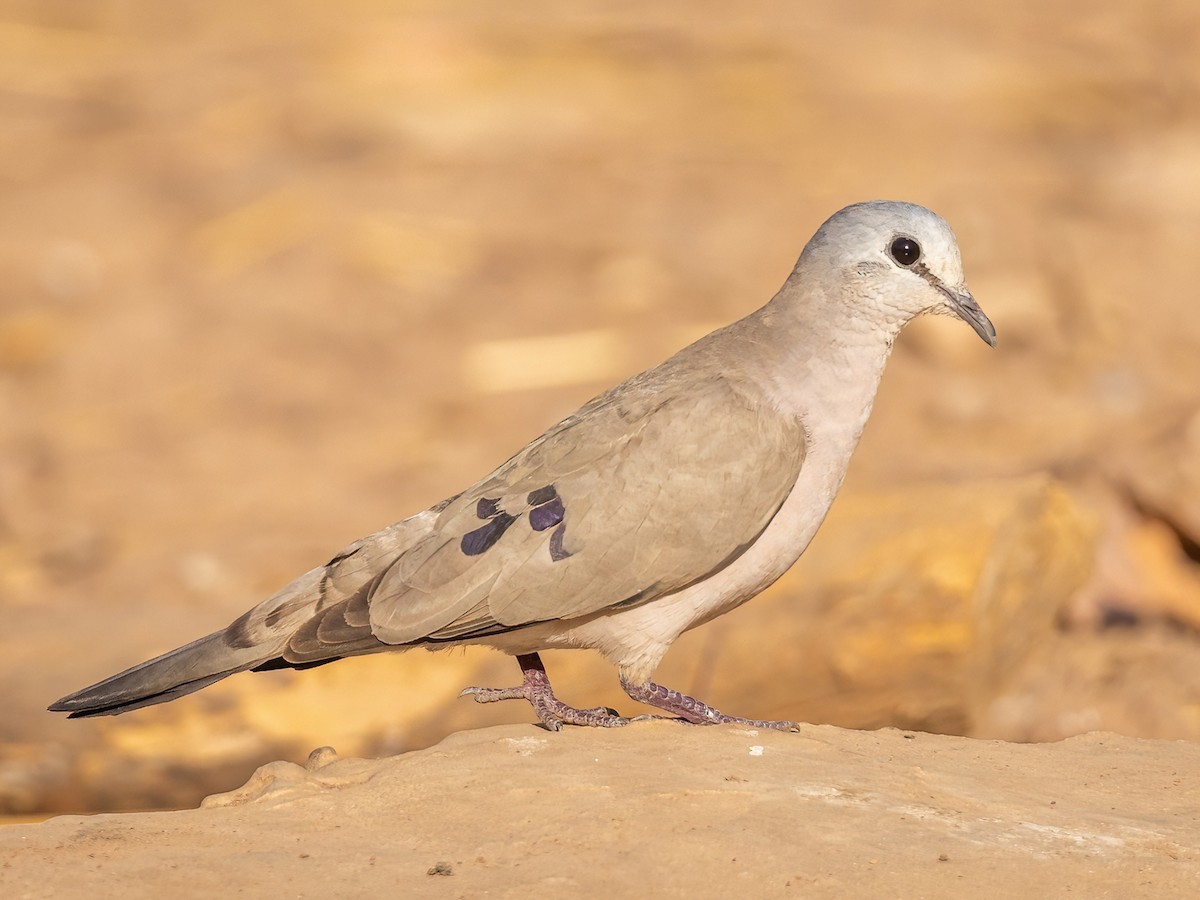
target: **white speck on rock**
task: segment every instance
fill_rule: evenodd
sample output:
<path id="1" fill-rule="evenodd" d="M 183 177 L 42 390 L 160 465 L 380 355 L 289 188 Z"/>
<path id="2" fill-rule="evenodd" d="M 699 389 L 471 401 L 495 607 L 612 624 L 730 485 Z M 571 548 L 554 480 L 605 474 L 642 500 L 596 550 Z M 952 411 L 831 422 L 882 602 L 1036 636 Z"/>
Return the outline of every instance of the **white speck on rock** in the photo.
<path id="1" fill-rule="evenodd" d="M 506 742 L 511 745 L 518 755 L 527 756 L 537 751 L 546 741 L 541 739 L 530 737 L 524 737 L 520 738 L 505 738 Z"/>

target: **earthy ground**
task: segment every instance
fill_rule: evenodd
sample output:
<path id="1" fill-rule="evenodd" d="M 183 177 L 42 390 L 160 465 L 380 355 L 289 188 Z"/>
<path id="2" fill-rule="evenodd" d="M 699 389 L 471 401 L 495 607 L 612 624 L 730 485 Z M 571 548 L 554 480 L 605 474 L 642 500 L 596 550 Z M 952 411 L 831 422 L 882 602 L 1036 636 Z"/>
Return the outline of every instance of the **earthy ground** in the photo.
<path id="1" fill-rule="evenodd" d="M 488 652 L 361 658 L 309 672 L 238 677 L 180 702 L 112 720 L 69 722 L 43 711 L 55 697 L 216 628 L 347 542 L 457 491 L 594 393 L 769 299 L 813 229 L 840 205 L 874 196 L 914 200 L 938 209 L 957 229 L 970 285 L 1000 331 L 995 352 L 955 321 L 919 322 L 902 335 L 841 499 L 804 560 L 765 596 L 678 642 L 660 679 L 740 714 L 1020 741 L 1051 741 L 1099 730 L 1140 738 L 1200 740 L 1200 341 L 1195 262 L 1200 235 L 1200 8 L 1191 0 L 1105 7 L 1078 0 L 969 4 L 657 3 L 381 4 L 8 1 L 0 8 L 0 382 L 0 812 L 10 817 L 187 806 L 244 782 L 258 766 L 330 743 L 348 758 L 423 750 L 455 731 L 531 720 L 520 705 L 485 707 L 454 699 L 461 686 L 512 682 L 513 661 Z M 929 894 L 1001 871 L 1068 886 L 1107 872 L 1115 896 L 1140 892 L 1138 850 L 1036 856 L 1022 821 L 1120 838 L 1095 799 L 1039 819 L 989 766 L 1079 797 L 1087 756 L 1117 746 L 1105 784 L 1116 808 L 1179 810 L 1167 824 L 1136 824 L 1182 847 L 1200 841 L 1179 797 L 1194 798 L 1195 745 L 1098 738 L 1033 748 L 888 734 L 849 735 L 839 770 L 872 800 L 858 804 L 792 793 L 769 834 L 805 849 L 812 809 L 869 822 L 871 848 L 844 829 L 830 884 L 924 872 Z M 957 799 L 929 801 L 945 829 L 963 805 L 1008 823 L 980 829 L 976 868 L 936 860 L 888 867 L 913 837 L 890 806 L 909 804 L 877 768 L 895 744 L 915 767 L 926 750 L 954 747 Z M 656 771 L 629 760 L 727 753 L 743 737 L 654 728 L 635 736 L 502 732 L 545 741 L 545 776 L 566 782 L 594 741 L 630 772 L 623 810 L 651 801 Z M 435 783 L 491 765 L 505 737 L 455 736 L 455 765 L 438 774 L 439 749 L 380 764 L 379 778 L 335 795 L 370 807 L 373 785 L 417 766 Z M 218 853 L 237 816 L 287 816 L 276 800 L 183 816 L 97 820 L 121 835 L 211 827 L 206 852 Z M 602 661 L 560 653 L 546 659 L 561 694 L 580 703 L 630 708 Z M 762 738 L 777 783 L 832 783 L 806 768 L 816 732 Z M 692 821 L 727 841 L 725 813 L 686 770 L 670 773 Z M 555 864 L 618 880 L 646 863 L 634 851 L 618 858 L 573 851 Z M 456 869 L 445 890 L 471 895 L 476 855 L 467 832 L 444 853 Z M 411 821 L 436 834 L 450 808 L 433 792 L 406 800 Z M 820 864 L 771 868 L 761 847 L 737 852 L 766 866 L 761 886 L 820 876 Z M 1 832 L 4 847 L 53 845 L 73 824 Z M 494 797 L 509 829 L 535 819 L 524 792 Z M 54 868 L 55 853 L 22 862 L 21 885 Z M 421 874 L 444 854 L 419 841 L 408 858 Z M 126 866 L 153 866 L 143 845 L 119 838 Z M 686 844 L 660 836 L 648 846 L 675 860 Z M 60 858 L 77 861 L 87 844 L 65 840 Z"/>
<path id="2" fill-rule="evenodd" d="M 339 759 L 329 747 L 315 753 L 305 766 L 278 762 L 263 768 L 239 791 L 212 797 L 197 811 L 57 818 L 36 827 L 0 829 L 0 887 L 7 898 L 61 898 L 243 895 L 304 897 L 526 897 L 533 890 L 566 891 L 575 896 L 792 897 L 893 897 L 957 898 L 982 885 L 988 898 L 1064 897 L 1193 897 L 1200 888 L 1200 852 L 1195 841 L 1197 745 L 1095 734 L 1055 744 L 1013 744 L 898 731 L 860 732 L 806 725 L 800 735 L 646 722 L 623 730 L 550 734 L 531 726 L 504 726 L 458 733 L 432 748 L 382 760 Z"/>

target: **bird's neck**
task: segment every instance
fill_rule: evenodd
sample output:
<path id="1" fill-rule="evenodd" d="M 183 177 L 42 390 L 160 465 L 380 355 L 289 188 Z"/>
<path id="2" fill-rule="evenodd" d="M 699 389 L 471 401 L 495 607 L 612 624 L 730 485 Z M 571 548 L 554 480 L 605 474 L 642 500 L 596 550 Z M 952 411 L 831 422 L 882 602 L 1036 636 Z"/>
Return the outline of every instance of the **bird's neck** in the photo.
<path id="1" fill-rule="evenodd" d="M 860 313 L 841 285 L 837 290 L 822 291 L 800 288 L 795 277 L 787 282 L 771 302 L 750 317 L 755 320 L 749 331 L 757 334 L 756 344 L 771 348 L 771 361 L 760 370 L 773 404 L 782 412 L 800 417 L 810 431 L 820 429 L 823 438 L 844 450 L 856 445 L 869 415 L 881 376 L 902 322 L 881 322 Z"/>

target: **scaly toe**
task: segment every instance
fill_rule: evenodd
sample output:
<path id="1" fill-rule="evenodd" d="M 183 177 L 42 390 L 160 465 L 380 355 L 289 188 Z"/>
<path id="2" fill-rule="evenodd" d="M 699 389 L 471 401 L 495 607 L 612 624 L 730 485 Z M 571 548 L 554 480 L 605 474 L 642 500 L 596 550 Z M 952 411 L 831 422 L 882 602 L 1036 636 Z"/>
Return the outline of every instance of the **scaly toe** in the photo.
<path id="1" fill-rule="evenodd" d="M 736 724 L 757 729 L 762 729 L 775 730 L 795 733 L 800 731 L 800 727 L 797 722 L 789 721 L 773 721 L 751 720 L 740 719 L 733 717 L 727 717 L 726 721 L 717 724 Z"/>
<path id="2" fill-rule="evenodd" d="M 478 703 L 488 703 L 514 699 L 520 699 L 529 700 L 529 691 L 526 687 L 504 688 L 493 688 L 469 687 L 462 690 L 459 695 L 460 698 L 471 696 Z"/>

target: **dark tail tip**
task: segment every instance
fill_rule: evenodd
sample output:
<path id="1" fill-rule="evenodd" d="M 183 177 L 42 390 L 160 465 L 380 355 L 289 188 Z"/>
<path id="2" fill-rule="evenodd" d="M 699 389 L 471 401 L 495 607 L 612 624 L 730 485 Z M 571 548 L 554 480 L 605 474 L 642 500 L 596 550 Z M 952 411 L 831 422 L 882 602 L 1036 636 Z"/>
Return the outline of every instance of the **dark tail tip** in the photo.
<path id="1" fill-rule="evenodd" d="M 70 718 L 113 715 L 169 701 L 201 689 L 232 674 L 248 669 L 265 662 L 260 648 L 232 648 L 226 643 L 222 632 L 217 632 L 124 671 L 59 699 L 47 708 L 52 712 L 67 712 Z"/>
<path id="2" fill-rule="evenodd" d="M 173 686 L 167 689 L 141 695 L 117 694 L 104 688 L 105 681 L 55 701 L 47 710 L 54 712 L 67 712 L 70 719 L 112 715 L 166 702 L 196 691 L 239 671 L 235 670 L 218 673 Z"/>

